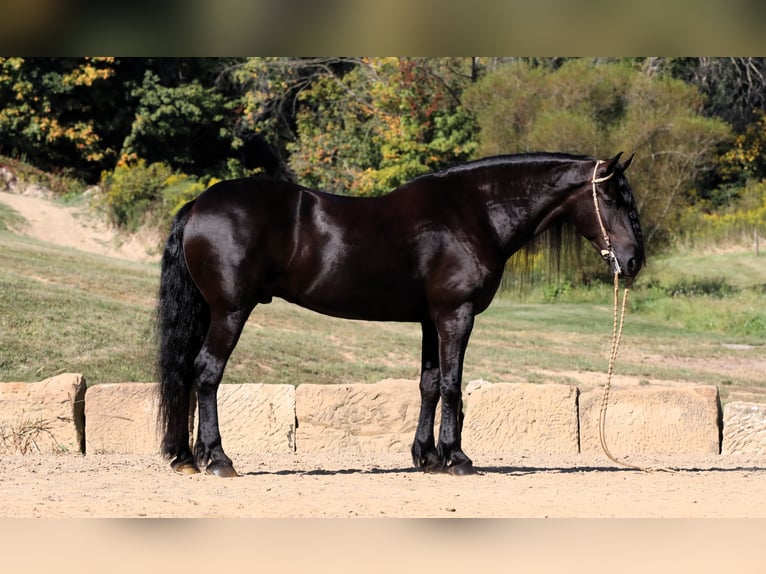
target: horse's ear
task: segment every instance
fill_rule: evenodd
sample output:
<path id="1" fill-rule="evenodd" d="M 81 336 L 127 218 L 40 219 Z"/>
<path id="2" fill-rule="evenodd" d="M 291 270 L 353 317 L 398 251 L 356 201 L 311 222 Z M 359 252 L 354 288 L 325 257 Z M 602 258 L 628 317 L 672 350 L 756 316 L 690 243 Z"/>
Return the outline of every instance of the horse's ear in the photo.
<path id="1" fill-rule="evenodd" d="M 619 170 L 624 172 L 630 165 L 634 157 L 634 154 L 631 154 L 631 155 L 627 160 L 617 166 Z"/>
<path id="2" fill-rule="evenodd" d="M 614 170 L 614 169 L 618 162 L 623 152 L 618 152 L 615 156 L 606 162 L 607 163 L 605 171 L 607 174 L 611 174 Z"/>
<path id="3" fill-rule="evenodd" d="M 614 172 L 615 167 L 619 159 L 623 152 L 619 152 L 617 155 L 610 159 L 600 162 L 600 167 L 597 173 L 597 177 L 604 178 L 610 177 Z"/>

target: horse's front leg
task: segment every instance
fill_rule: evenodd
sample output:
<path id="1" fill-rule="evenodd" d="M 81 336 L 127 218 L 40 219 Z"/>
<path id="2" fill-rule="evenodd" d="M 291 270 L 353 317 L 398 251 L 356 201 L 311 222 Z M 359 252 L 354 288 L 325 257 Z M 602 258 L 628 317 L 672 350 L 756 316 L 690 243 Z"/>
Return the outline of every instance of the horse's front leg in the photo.
<path id="1" fill-rule="evenodd" d="M 437 329 L 439 338 L 440 384 L 440 394 L 442 402 L 442 416 L 437 450 L 440 462 L 451 474 L 460 475 L 475 473 L 471 459 L 462 451 L 461 444 L 462 422 L 463 422 L 461 389 L 463 362 L 466 348 L 473 327 L 474 317 L 472 305 L 464 305 L 453 312 L 440 317 L 437 322 Z"/>
<path id="2" fill-rule="evenodd" d="M 422 323 L 422 347 L 420 387 L 421 402 L 419 419 L 414 441 L 411 452 L 414 466 L 427 472 L 437 470 L 442 468 L 437 452 L 434 439 L 434 426 L 436 409 L 440 394 L 439 346 L 436 328 L 433 322 L 428 321 Z"/>

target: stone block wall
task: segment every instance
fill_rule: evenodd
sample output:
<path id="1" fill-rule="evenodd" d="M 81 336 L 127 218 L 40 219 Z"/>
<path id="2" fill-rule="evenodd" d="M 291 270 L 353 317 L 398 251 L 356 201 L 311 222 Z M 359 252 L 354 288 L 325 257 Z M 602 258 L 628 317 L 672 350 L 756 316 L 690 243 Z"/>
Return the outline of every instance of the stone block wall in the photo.
<path id="1" fill-rule="evenodd" d="M 420 400 L 417 380 L 387 380 L 372 384 L 324 385 L 222 385 L 219 390 L 219 415 L 224 448 L 232 454 L 357 451 L 372 455 L 383 452 L 409 453 L 419 415 Z M 24 446 L 26 452 L 159 453 L 159 437 L 156 426 L 157 383 L 102 384 L 87 388 L 83 375 L 66 374 L 34 383 L 0 383 L 0 453 L 19 451 L 23 436 L 31 436 Z M 612 388 L 606 419 L 606 438 L 613 455 L 648 454 L 727 454 L 766 455 L 766 404 L 730 403 L 722 410 L 716 386 L 690 386 Z M 464 394 L 463 446 L 468 453 L 508 456 L 521 453 L 568 454 L 600 451 L 598 424 L 601 389 L 582 393 L 574 386 L 554 384 L 516 384 L 475 381 L 467 384 Z"/>

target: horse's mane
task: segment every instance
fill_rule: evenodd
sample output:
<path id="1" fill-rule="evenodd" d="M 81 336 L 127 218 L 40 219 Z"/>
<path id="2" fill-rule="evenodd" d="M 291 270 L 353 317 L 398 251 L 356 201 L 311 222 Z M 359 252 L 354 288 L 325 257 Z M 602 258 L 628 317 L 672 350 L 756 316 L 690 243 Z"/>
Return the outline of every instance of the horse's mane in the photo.
<path id="1" fill-rule="evenodd" d="M 536 271 L 542 271 L 547 277 L 555 277 L 560 276 L 562 270 L 581 268 L 582 262 L 584 240 L 572 225 L 557 223 L 535 237 L 510 257 L 506 264 L 505 273 L 510 274 L 514 283 L 518 282 L 521 287 L 530 282 Z"/>
<path id="2" fill-rule="evenodd" d="M 528 164 L 553 163 L 561 163 L 578 161 L 589 162 L 595 161 L 595 158 L 589 156 L 555 152 L 529 152 L 525 153 L 496 155 L 452 165 L 437 171 L 419 176 L 412 181 L 432 177 L 444 177 L 462 172 L 513 164 L 517 164 L 524 163 Z"/>

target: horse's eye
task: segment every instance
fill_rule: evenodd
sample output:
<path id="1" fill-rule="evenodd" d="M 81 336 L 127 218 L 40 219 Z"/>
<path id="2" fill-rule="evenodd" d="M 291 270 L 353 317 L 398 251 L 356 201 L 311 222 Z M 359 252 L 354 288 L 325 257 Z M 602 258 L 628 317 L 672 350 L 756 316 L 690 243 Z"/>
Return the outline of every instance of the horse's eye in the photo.
<path id="1" fill-rule="evenodd" d="M 612 195 L 607 193 L 601 193 L 601 198 L 604 204 L 610 207 L 614 206 L 616 202 L 616 198 Z"/>

